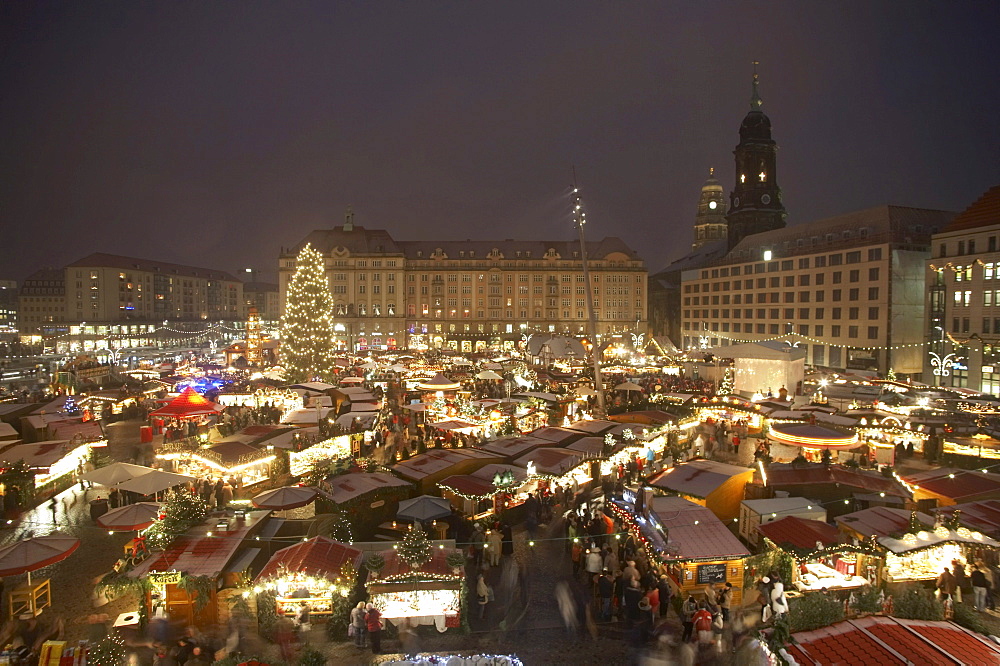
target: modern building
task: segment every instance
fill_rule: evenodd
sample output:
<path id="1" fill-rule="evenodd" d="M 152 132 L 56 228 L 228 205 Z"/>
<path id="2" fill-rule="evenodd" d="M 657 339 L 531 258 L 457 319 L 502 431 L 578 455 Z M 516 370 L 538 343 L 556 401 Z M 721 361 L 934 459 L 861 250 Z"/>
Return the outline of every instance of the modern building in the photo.
<path id="1" fill-rule="evenodd" d="M 251 307 L 255 307 L 262 322 L 268 324 L 275 324 L 280 320 L 281 312 L 281 303 L 279 287 L 277 283 L 258 282 L 247 282 L 243 284 L 243 299 L 244 303 L 243 314 L 244 318 L 248 315 Z"/>
<path id="2" fill-rule="evenodd" d="M 229 274 L 221 271 L 95 252 L 61 269 L 46 269 L 35 273 L 24 281 L 20 293 L 22 305 L 20 318 L 22 341 L 43 344 L 45 348 L 62 353 L 76 350 L 97 351 L 104 349 L 153 345 L 164 340 L 164 335 L 157 336 L 153 333 L 164 326 L 177 327 L 179 339 L 191 339 L 185 330 L 202 330 L 210 323 L 243 324 L 242 282 Z"/>
<path id="3" fill-rule="evenodd" d="M 990 394 L 1000 394 L 1000 245 L 1000 184 L 990 189 L 932 238 L 930 259 L 926 262 L 927 313 L 925 367 L 925 381 L 938 385 L 968 388 Z"/>
<path id="4" fill-rule="evenodd" d="M 61 269 L 45 268 L 36 271 L 23 280 L 19 292 L 18 329 L 22 342 L 32 344 L 41 341 L 41 327 L 45 324 L 66 322 L 65 301 L 65 271 Z"/>
<path id="5" fill-rule="evenodd" d="M 924 314 L 924 267 L 930 252 L 930 236 L 945 227 L 955 214 L 949 212 L 896 206 L 881 206 L 844 215 L 746 236 L 723 257 L 708 265 L 682 273 L 682 329 L 679 344 L 688 349 L 702 345 L 703 337 L 711 348 L 755 341 L 783 339 L 807 351 L 806 364 L 885 373 L 892 368 L 897 375 L 919 375 L 923 372 Z"/>
<path id="6" fill-rule="evenodd" d="M 582 337 L 588 334 L 588 316 L 580 247 L 578 241 L 396 241 L 387 230 L 355 226 L 350 211 L 344 225 L 312 232 L 294 248 L 283 248 L 279 260 L 279 281 L 283 311 L 288 284 L 295 270 L 295 257 L 307 243 L 324 255 L 333 299 L 336 342 L 343 349 L 448 348 L 466 352 L 512 347 L 534 333 L 559 333 Z M 616 337 L 626 340 L 629 332 L 644 333 L 646 326 L 646 270 L 644 262 L 621 239 L 610 237 L 587 243 L 588 263 L 599 335 L 603 341 Z"/>
<path id="7" fill-rule="evenodd" d="M 18 328 L 18 283 L 13 280 L 0 280 L 0 343 L 17 342 Z"/>

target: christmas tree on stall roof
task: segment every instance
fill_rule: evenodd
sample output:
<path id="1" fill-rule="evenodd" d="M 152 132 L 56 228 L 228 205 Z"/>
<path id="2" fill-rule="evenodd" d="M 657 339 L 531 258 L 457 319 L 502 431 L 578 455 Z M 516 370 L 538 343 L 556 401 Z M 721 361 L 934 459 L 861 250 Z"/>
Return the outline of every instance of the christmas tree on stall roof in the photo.
<path id="1" fill-rule="evenodd" d="M 418 569 L 432 559 L 433 547 L 422 527 L 420 522 L 416 521 L 397 548 L 400 559 L 404 561 L 413 569 Z"/>
<path id="2" fill-rule="evenodd" d="M 86 659 L 87 666 L 123 666 L 126 662 L 126 654 L 124 640 L 116 633 L 111 633 L 105 638 L 91 644 L 87 652 Z"/>
<path id="3" fill-rule="evenodd" d="M 199 523 L 207 516 L 209 509 L 208 504 L 199 497 L 184 489 L 169 494 L 161 510 L 161 518 L 151 525 L 145 533 L 150 548 L 165 548 L 177 536 L 184 533 L 191 527 Z"/>
<path id="4" fill-rule="evenodd" d="M 285 311 L 281 321 L 281 360 L 289 382 L 294 383 L 316 379 L 330 380 L 334 347 L 332 313 L 333 301 L 325 271 L 324 257 L 308 243 L 299 253 L 296 260 L 296 270 L 289 283 Z"/>
<path id="5" fill-rule="evenodd" d="M 79 416 L 81 413 L 81 411 L 75 400 L 73 396 L 67 396 L 63 406 L 63 411 L 66 415 L 71 416 Z"/>

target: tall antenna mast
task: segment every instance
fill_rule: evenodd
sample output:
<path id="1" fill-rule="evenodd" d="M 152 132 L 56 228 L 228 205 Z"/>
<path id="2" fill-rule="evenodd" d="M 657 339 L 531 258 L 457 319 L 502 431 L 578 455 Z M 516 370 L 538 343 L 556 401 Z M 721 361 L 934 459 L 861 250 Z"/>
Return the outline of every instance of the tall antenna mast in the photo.
<path id="1" fill-rule="evenodd" d="M 591 339 L 591 358 L 594 375 L 595 389 L 597 393 L 597 418 L 604 419 L 607 415 L 604 392 L 604 384 L 600 367 L 600 357 L 603 349 L 600 344 L 593 299 L 593 289 L 589 273 L 587 248 L 585 238 L 584 227 L 586 223 L 586 214 L 583 208 L 582 199 L 576 183 L 575 167 L 573 167 L 573 187 L 572 191 L 574 220 L 578 229 L 581 256 L 589 323 L 589 332 Z"/>

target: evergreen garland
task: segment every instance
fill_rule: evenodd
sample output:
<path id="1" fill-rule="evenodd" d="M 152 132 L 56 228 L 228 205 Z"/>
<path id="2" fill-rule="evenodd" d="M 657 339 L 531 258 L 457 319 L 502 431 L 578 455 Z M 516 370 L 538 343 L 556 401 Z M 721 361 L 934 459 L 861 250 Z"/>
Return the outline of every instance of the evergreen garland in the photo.
<path id="1" fill-rule="evenodd" d="M 333 302 L 325 270 L 323 255 L 308 244 L 300 252 L 296 260 L 296 271 L 289 282 L 285 310 L 281 323 L 281 364 L 285 368 L 288 381 L 294 383 L 319 379 L 329 382 L 332 378 L 332 360 L 334 351 L 332 314 Z"/>
<path id="2" fill-rule="evenodd" d="M 89 646 L 87 653 L 87 662 L 88 666 L 123 666 L 126 662 L 126 653 L 124 641 L 116 632 L 112 632 L 105 638 Z"/>
<path id="3" fill-rule="evenodd" d="M 424 530 L 420 521 L 416 521 L 404 537 L 397 550 L 400 558 L 413 569 L 418 569 L 433 558 L 433 547 Z"/>
<path id="4" fill-rule="evenodd" d="M 259 632 L 261 636 L 270 640 L 274 635 L 277 627 L 278 617 L 275 598 L 277 597 L 273 590 L 265 590 L 257 595 L 257 615 Z"/>

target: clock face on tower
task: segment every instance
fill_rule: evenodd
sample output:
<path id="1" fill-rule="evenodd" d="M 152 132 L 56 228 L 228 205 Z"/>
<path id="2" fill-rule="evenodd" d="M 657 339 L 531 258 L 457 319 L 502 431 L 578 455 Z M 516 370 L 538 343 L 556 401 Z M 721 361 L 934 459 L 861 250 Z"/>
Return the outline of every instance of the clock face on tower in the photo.
<path id="1" fill-rule="evenodd" d="M 761 202 L 766 205 L 770 203 L 771 199 L 769 195 L 768 194 L 764 194 L 761 198 Z"/>
<path id="2" fill-rule="evenodd" d="M 708 205 L 710 209 L 715 210 L 717 207 L 717 202 L 713 201 L 710 201 Z"/>
<path id="3" fill-rule="evenodd" d="M 736 197 L 734 200 L 734 207 L 739 207 L 740 203 L 740 201 L 739 197 Z"/>

